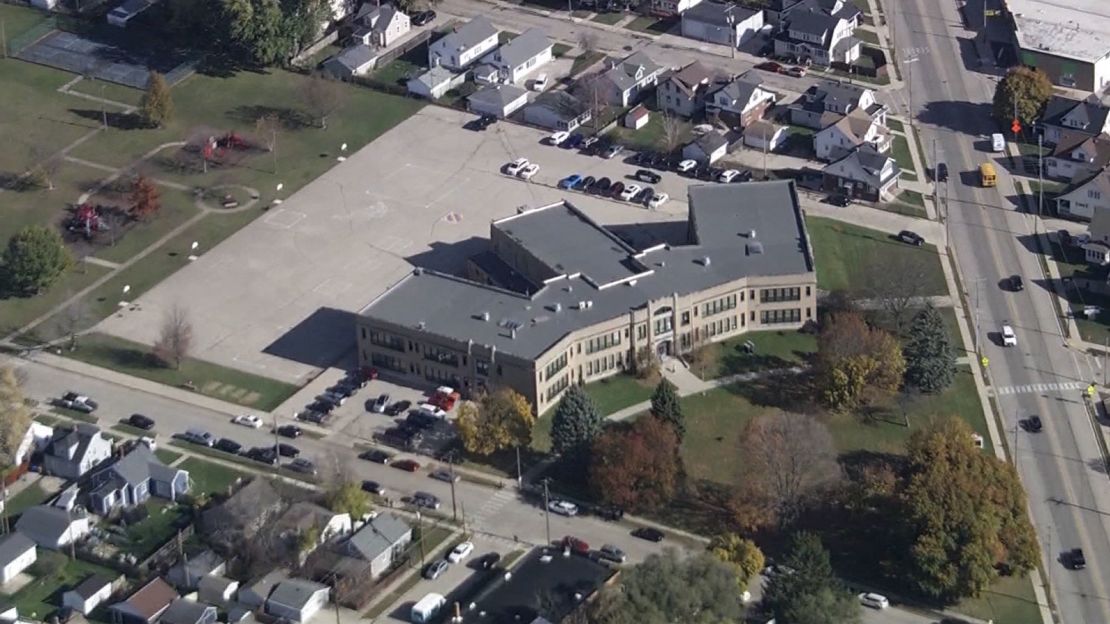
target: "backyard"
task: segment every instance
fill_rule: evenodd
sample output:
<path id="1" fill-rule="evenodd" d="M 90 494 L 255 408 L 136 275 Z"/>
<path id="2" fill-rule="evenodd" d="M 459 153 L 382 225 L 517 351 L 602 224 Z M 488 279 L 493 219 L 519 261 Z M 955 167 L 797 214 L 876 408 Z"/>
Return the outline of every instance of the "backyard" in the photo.
<path id="1" fill-rule="evenodd" d="M 20 616 L 46 622 L 47 616 L 61 607 L 61 594 L 75 586 L 91 574 L 99 574 L 109 578 L 114 578 L 119 574 L 107 568 L 80 560 L 71 560 L 61 553 L 50 551 L 43 551 L 37 563 L 32 565 L 31 572 L 41 571 L 36 578 L 10 597 L 10 601 L 15 605 Z"/>
<path id="2" fill-rule="evenodd" d="M 181 463 L 179 467 L 190 472 L 191 490 L 195 495 L 201 493 L 205 494 L 226 493 L 231 485 L 241 478 L 248 477 L 247 473 L 236 470 L 195 457 L 190 457 Z"/>
<path id="3" fill-rule="evenodd" d="M 644 127 L 637 130 L 618 124 L 609 134 L 615 142 L 629 147 L 637 151 L 649 151 L 669 153 L 674 149 L 683 145 L 691 140 L 693 124 L 688 120 L 674 116 L 664 116 L 655 108 L 653 102 L 644 105 L 649 109 L 649 119 Z M 668 139 L 667 124 L 673 124 L 673 145 Z"/>
<path id="4" fill-rule="evenodd" d="M 145 505 L 148 516 L 138 522 L 125 527 L 126 545 L 121 546 L 121 550 L 141 560 L 147 557 L 160 547 L 188 523 L 189 510 L 182 506 L 162 499 L 152 498 Z"/>

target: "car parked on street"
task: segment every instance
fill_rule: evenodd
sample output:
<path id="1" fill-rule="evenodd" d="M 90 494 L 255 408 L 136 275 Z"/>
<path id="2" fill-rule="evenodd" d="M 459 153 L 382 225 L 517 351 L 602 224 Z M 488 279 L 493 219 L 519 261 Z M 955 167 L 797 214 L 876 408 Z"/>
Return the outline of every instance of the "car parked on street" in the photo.
<path id="1" fill-rule="evenodd" d="M 255 429 L 261 428 L 263 424 L 262 419 L 256 415 L 245 414 L 236 416 L 232 420 L 233 423 L 239 425 Z"/>
<path id="2" fill-rule="evenodd" d="M 1086 566 L 1085 556 L 1082 548 L 1075 548 L 1066 552 L 1063 557 L 1066 566 L 1074 570 L 1083 570 Z"/>
<path id="3" fill-rule="evenodd" d="M 221 438 L 215 443 L 214 448 L 218 450 L 233 454 L 237 454 L 242 450 L 242 445 L 228 438 Z"/>
<path id="4" fill-rule="evenodd" d="M 147 431 L 151 430 L 155 425 L 155 421 L 145 415 L 136 413 L 131 415 L 126 421 L 126 424 Z"/>
<path id="5" fill-rule="evenodd" d="M 623 563 L 626 561 L 627 557 L 623 550 L 610 544 L 604 544 L 597 552 L 599 558 L 611 561 L 617 563 Z"/>
<path id="6" fill-rule="evenodd" d="M 358 458 L 384 465 L 389 464 L 393 456 L 391 454 L 381 450 L 376 449 L 373 449 L 362 452 Z"/>
<path id="7" fill-rule="evenodd" d="M 55 406 L 61 407 L 83 413 L 90 414 L 98 408 L 98 403 L 92 399 L 85 395 L 70 391 L 64 394 L 53 402 Z"/>
<path id="8" fill-rule="evenodd" d="M 464 541 L 453 548 L 447 556 L 447 560 L 451 563 L 459 563 L 473 552 L 474 548 L 474 544 L 468 541 Z"/>
<path id="9" fill-rule="evenodd" d="M 303 474 L 314 476 L 318 473 L 315 464 L 311 460 L 304 458 L 297 458 L 285 466 L 289 469 L 289 470 Z"/>
<path id="10" fill-rule="evenodd" d="M 275 430 L 277 434 L 284 437 L 295 439 L 301 436 L 303 432 L 301 428 L 295 425 L 282 425 Z"/>
<path id="11" fill-rule="evenodd" d="M 860 593 L 858 597 L 860 604 L 864 606 L 880 610 L 888 608 L 890 606 L 889 601 L 885 596 L 875 593 Z"/>
<path id="12" fill-rule="evenodd" d="M 244 454 L 248 459 L 272 466 L 277 464 L 279 460 L 278 454 L 273 447 L 253 447 Z"/>
<path id="13" fill-rule="evenodd" d="M 216 439 L 212 434 L 204 430 L 192 428 L 181 434 L 181 438 L 188 442 L 208 447 L 212 447 L 215 443 Z"/>
<path id="14" fill-rule="evenodd" d="M 423 577 L 428 580 L 435 580 L 445 572 L 449 568 L 449 564 L 446 560 L 440 559 L 429 563 L 423 573 Z"/>
<path id="15" fill-rule="evenodd" d="M 548 502 L 547 508 L 551 512 L 569 517 L 577 515 L 578 511 L 578 506 L 571 502 L 557 499 Z"/>
<path id="16" fill-rule="evenodd" d="M 502 557 L 500 553 L 496 552 L 491 552 L 482 556 L 475 561 L 475 565 L 480 569 L 485 570 L 490 570 L 500 561 Z"/>
<path id="17" fill-rule="evenodd" d="M 364 480 L 361 485 L 362 490 L 372 494 L 375 494 L 380 496 L 385 494 L 386 490 L 381 484 L 376 481 L 370 480 Z"/>
<path id="18" fill-rule="evenodd" d="M 437 469 L 430 472 L 429 476 L 434 479 L 448 483 L 457 482 L 460 480 L 460 476 L 447 469 Z"/>
<path id="19" fill-rule="evenodd" d="M 419 470 L 420 466 L 419 462 L 411 459 L 405 459 L 393 462 L 392 466 L 398 469 L 409 472 L 415 472 Z"/>
<path id="20" fill-rule="evenodd" d="M 436 496 L 427 492 L 417 491 L 412 496 L 410 500 L 413 505 L 419 507 L 435 510 L 439 509 L 441 505 L 439 498 Z"/>
<path id="21" fill-rule="evenodd" d="M 1033 415 L 1022 421 L 1022 427 L 1027 431 L 1031 433 L 1039 433 L 1043 428 L 1043 424 L 1039 416 Z"/>
<path id="22" fill-rule="evenodd" d="M 922 246 L 925 242 L 923 237 L 916 233 L 908 230 L 904 230 L 899 232 L 896 238 L 904 243 L 916 246 Z"/>
<path id="23" fill-rule="evenodd" d="M 828 196 L 825 201 L 831 205 L 839 207 L 846 207 L 851 204 L 851 199 L 847 194 L 841 193 L 835 193 Z"/>
<path id="24" fill-rule="evenodd" d="M 659 542 L 663 540 L 665 536 L 663 532 L 657 529 L 649 527 L 642 527 L 636 529 L 631 532 L 632 535 L 639 538 L 654 542 Z"/>
<path id="25" fill-rule="evenodd" d="M 782 73 L 784 67 L 779 63 L 771 61 L 766 62 L 760 63 L 754 66 L 755 69 L 766 71 L 773 73 Z"/>
<path id="26" fill-rule="evenodd" d="M 280 456 L 285 457 L 295 458 L 299 456 L 301 452 L 298 448 L 292 445 L 284 443 L 277 443 L 274 448 Z"/>

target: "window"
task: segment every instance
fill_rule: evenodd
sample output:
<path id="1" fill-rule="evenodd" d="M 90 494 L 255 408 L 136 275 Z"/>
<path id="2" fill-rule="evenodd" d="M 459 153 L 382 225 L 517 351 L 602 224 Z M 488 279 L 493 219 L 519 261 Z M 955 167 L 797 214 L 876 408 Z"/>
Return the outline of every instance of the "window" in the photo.
<path id="1" fill-rule="evenodd" d="M 702 317 L 709 316 L 733 309 L 737 306 L 737 296 L 733 294 L 709 302 L 702 305 Z"/>
<path id="2" fill-rule="evenodd" d="M 378 330 L 371 329 L 369 333 L 369 340 L 371 344 L 391 349 L 400 352 L 405 352 L 405 341 L 398 336 Z M 411 341 L 409 344 L 412 345 Z"/>
<path id="3" fill-rule="evenodd" d="M 487 377 L 489 376 L 490 362 L 486 360 L 477 358 L 475 360 L 476 374 L 480 376 Z"/>
<path id="4" fill-rule="evenodd" d="M 607 349 L 621 344 L 621 336 L 619 330 L 592 338 L 587 341 L 586 353 L 590 354 L 598 351 Z M 579 352 L 581 351 L 579 344 Z"/>
<path id="5" fill-rule="evenodd" d="M 682 313 L 681 320 L 681 326 L 688 326 L 690 323 L 690 311 L 686 311 Z"/>
<path id="6" fill-rule="evenodd" d="M 366 340 L 367 336 L 367 332 L 365 327 L 360 327 L 361 332 L 361 336 L 363 340 Z"/>
<path id="7" fill-rule="evenodd" d="M 647 337 L 647 324 L 641 324 L 637 326 L 637 340 L 645 340 Z"/>
<path id="8" fill-rule="evenodd" d="M 401 372 L 405 372 L 404 364 L 401 360 L 393 356 L 377 353 L 371 353 L 371 362 L 375 367 Z"/>
<path id="9" fill-rule="evenodd" d="M 554 375 L 566 367 L 568 359 L 566 354 L 564 353 L 547 365 L 545 370 L 547 379 L 551 379 Z"/>
<path id="10" fill-rule="evenodd" d="M 780 288 L 762 289 L 760 292 L 760 303 L 770 303 L 792 301 L 799 301 L 801 296 L 799 287 L 792 287 L 790 288 Z"/>
<path id="11" fill-rule="evenodd" d="M 433 346 L 426 346 L 423 355 L 424 359 L 430 361 L 455 367 L 459 366 L 459 356 L 452 352 Z"/>
<path id="12" fill-rule="evenodd" d="M 809 286 L 808 285 L 805 289 L 805 295 L 806 297 L 810 297 L 811 295 L 811 287 Z"/>
<path id="13" fill-rule="evenodd" d="M 779 310 L 766 310 L 761 312 L 761 324 L 783 324 L 800 322 L 800 309 L 781 309 Z"/>
<path id="14" fill-rule="evenodd" d="M 663 334 L 672 331 L 672 319 L 669 315 L 657 318 L 654 323 L 654 328 L 655 334 Z"/>
<path id="15" fill-rule="evenodd" d="M 1096 190 L 1089 190 L 1088 195 L 1090 199 L 1097 200 L 1101 199 L 1101 192 Z"/>
<path id="16" fill-rule="evenodd" d="M 551 401 L 570 385 L 568 376 L 564 375 L 547 389 L 546 396 L 547 401 Z"/>

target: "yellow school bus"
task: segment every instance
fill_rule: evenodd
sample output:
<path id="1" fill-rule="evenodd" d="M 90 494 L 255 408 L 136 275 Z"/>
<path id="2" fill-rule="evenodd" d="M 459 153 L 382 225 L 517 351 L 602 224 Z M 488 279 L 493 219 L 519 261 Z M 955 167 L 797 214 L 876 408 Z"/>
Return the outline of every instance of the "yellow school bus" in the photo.
<path id="1" fill-rule="evenodd" d="M 989 163 L 982 163 L 979 169 L 981 186 L 987 188 L 996 186 L 996 173 L 993 164 L 988 162 Z"/>

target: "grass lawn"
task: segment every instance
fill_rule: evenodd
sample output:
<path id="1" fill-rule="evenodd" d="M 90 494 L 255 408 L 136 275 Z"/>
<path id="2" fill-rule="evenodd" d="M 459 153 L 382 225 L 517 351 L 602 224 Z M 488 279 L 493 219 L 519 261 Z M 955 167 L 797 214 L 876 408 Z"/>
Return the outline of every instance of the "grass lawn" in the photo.
<path id="1" fill-rule="evenodd" d="M 893 202 L 879 204 L 876 206 L 883 210 L 917 218 L 927 218 L 927 211 L 925 208 L 924 197 L 921 193 L 910 190 L 904 190 Z"/>
<path id="2" fill-rule="evenodd" d="M 91 80 L 83 79 L 70 87 L 71 91 L 106 99 L 130 106 L 138 106 L 144 92 L 140 90 L 122 85 L 101 80 Z M 82 101 L 99 108 L 98 103 L 90 103 L 86 100 L 73 97 L 74 102 Z"/>
<path id="3" fill-rule="evenodd" d="M 602 60 L 605 56 L 603 53 L 596 51 L 589 51 L 581 54 L 574 59 L 570 72 L 570 76 L 575 76 Z"/>
<path id="4" fill-rule="evenodd" d="M 978 598 L 967 598 L 950 608 L 955 611 L 982 621 L 990 620 L 1001 623 L 1036 624 L 1042 621 L 1040 612 L 1031 581 L 1028 577 L 1011 577 L 1001 577 Z"/>
<path id="5" fill-rule="evenodd" d="M 10 516 L 16 515 L 29 508 L 45 502 L 53 493 L 46 491 L 37 480 L 22 490 L 18 493 L 9 497 L 8 502 L 5 509 L 5 513 Z"/>
<path id="6" fill-rule="evenodd" d="M 682 408 L 686 418 L 686 433 L 682 445 L 682 455 L 687 472 L 692 478 L 724 484 L 738 483 L 743 477 L 744 460 L 738 449 L 740 433 L 748 421 L 759 416 L 776 413 L 778 408 L 757 406 L 738 394 L 734 387 L 724 387 L 681 398 Z"/>
<path id="7" fill-rule="evenodd" d="M 594 399 L 603 415 L 608 415 L 635 404 L 649 400 L 655 388 L 655 384 L 643 381 L 629 374 L 621 373 L 586 385 L 585 390 Z"/>
<path id="8" fill-rule="evenodd" d="M 820 217 L 807 217 L 806 222 L 816 258 L 819 288 L 830 290 L 844 290 L 857 292 L 863 290 L 866 272 L 862 270 L 868 262 L 887 267 L 898 256 L 908 256 L 929 267 L 928 282 L 922 290 L 924 296 L 940 296 L 948 293 L 935 246 L 926 244 L 920 247 L 911 246 L 897 241 L 885 233 Z"/>
<path id="9" fill-rule="evenodd" d="M 552 48 L 552 54 L 554 58 L 560 58 L 566 55 L 574 47 L 564 43 L 555 43 Z"/>
<path id="10" fill-rule="evenodd" d="M 241 478 L 249 478 L 248 474 L 218 464 L 194 457 L 190 457 L 181 463 L 179 467 L 189 472 L 192 485 L 191 492 L 196 493 L 226 493 L 231 485 Z"/>
<path id="11" fill-rule="evenodd" d="M 678 23 L 676 19 L 670 18 L 660 18 L 653 16 L 639 16 L 623 26 L 625 28 L 650 34 L 665 34 Z"/>
<path id="12" fill-rule="evenodd" d="M 156 457 L 165 464 L 169 465 L 178 460 L 182 455 L 181 453 L 171 450 L 163 448 L 159 448 L 155 452 Z"/>
<path id="13" fill-rule="evenodd" d="M 18 38 L 31 29 L 49 18 L 48 13 L 30 8 L 9 4 L 0 4 L 0 19 L 4 24 L 5 35 L 9 46 Z M 16 50 L 9 50 L 10 54 Z"/>
<path id="14" fill-rule="evenodd" d="M 878 46 L 880 42 L 878 36 L 874 31 L 860 28 L 859 28 L 854 31 L 854 36 L 862 41 Z"/>
<path id="15" fill-rule="evenodd" d="M 887 120 L 887 127 L 892 130 L 901 133 L 905 133 L 905 129 L 903 124 L 901 121 L 888 117 Z"/>
<path id="16" fill-rule="evenodd" d="M 61 561 L 57 573 L 37 578 L 22 588 L 11 598 L 11 602 L 16 606 L 21 617 L 27 617 L 36 620 L 45 620 L 47 616 L 61 607 L 61 595 L 78 584 L 91 574 L 99 574 L 109 578 L 115 578 L 119 574 L 107 568 L 80 560 L 70 560 L 60 553 L 44 551 L 40 554 L 40 560 L 47 556 L 58 557 Z"/>
<path id="17" fill-rule="evenodd" d="M 417 47 L 391 62 L 375 70 L 372 75 L 373 79 L 386 83 L 401 86 L 407 84 L 407 80 L 416 76 L 426 71 L 427 57 L 427 45 L 422 45 Z"/>
<path id="18" fill-rule="evenodd" d="M 625 15 L 622 13 L 616 12 L 618 13 L 598 13 L 590 20 L 600 23 L 610 25 L 614 25 L 624 19 Z"/>
<path id="19" fill-rule="evenodd" d="M 123 263 L 149 246 L 174 229 L 200 213 L 191 194 L 184 191 L 160 186 L 161 194 L 161 208 L 157 215 L 147 221 L 130 223 L 116 245 L 104 247 L 94 255 L 98 258 L 112 262 Z M 115 193 L 103 192 L 92 197 L 91 201 L 103 204 L 114 204 L 124 207 L 129 201 L 125 193 Z"/>
<path id="20" fill-rule="evenodd" d="M 126 537 L 129 543 L 121 549 L 141 560 L 148 556 L 173 536 L 177 532 L 180 520 L 188 513 L 180 506 L 161 499 L 152 499 L 145 504 L 149 514 L 145 519 L 126 528 Z"/>
<path id="21" fill-rule="evenodd" d="M 894 135 L 891 151 L 904 176 L 916 179 L 917 175 L 913 162 L 907 139 L 901 135 Z"/>
<path id="22" fill-rule="evenodd" d="M 0 333 L 6 335 L 26 325 L 36 318 L 47 313 L 56 306 L 110 272 L 107 267 L 89 264 L 82 264 L 66 273 L 49 289 L 33 297 L 0 299 Z M 47 326 L 42 330 L 55 336 L 64 335 L 64 330 L 56 324 L 46 321 Z"/>
<path id="23" fill-rule="evenodd" d="M 186 381 L 192 381 L 202 394 L 265 411 L 272 410 L 296 391 L 297 387 L 293 385 L 195 359 L 187 359 L 178 370 L 162 366 L 152 361 L 149 348 L 144 345 L 107 335 L 93 333 L 82 337 L 76 350 L 65 352 L 68 357 L 171 386 L 179 387 Z"/>
<path id="24" fill-rule="evenodd" d="M 664 116 L 651 107 L 648 122 L 643 128 L 636 130 L 619 125 L 608 133 L 615 141 L 638 151 L 649 151 L 664 152 L 669 151 L 664 128 Z M 693 125 L 690 121 L 679 117 L 674 117 L 673 121 L 677 126 L 679 132 L 677 145 L 688 143 L 692 136 L 691 130 Z"/>
<path id="25" fill-rule="evenodd" d="M 695 362 L 691 369 L 702 379 L 714 379 L 725 376 L 754 371 L 789 367 L 804 364 L 809 355 L 816 353 L 816 337 L 811 334 L 785 330 L 752 332 L 724 341 L 705 345 L 704 360 Z M 742 347 L 747 340 L 755 344 L 754 354 L 743 353 Z"/>

